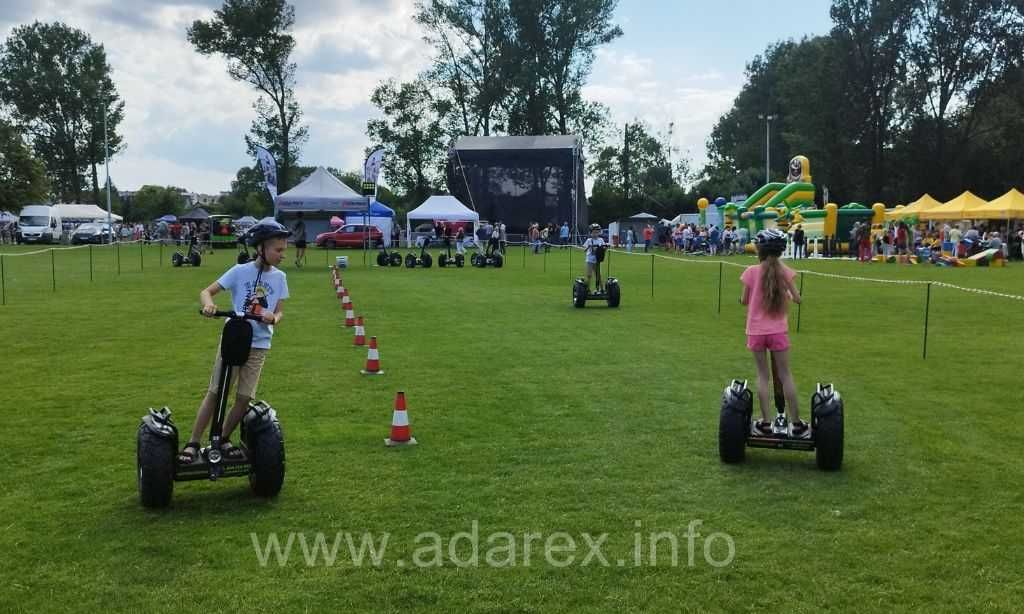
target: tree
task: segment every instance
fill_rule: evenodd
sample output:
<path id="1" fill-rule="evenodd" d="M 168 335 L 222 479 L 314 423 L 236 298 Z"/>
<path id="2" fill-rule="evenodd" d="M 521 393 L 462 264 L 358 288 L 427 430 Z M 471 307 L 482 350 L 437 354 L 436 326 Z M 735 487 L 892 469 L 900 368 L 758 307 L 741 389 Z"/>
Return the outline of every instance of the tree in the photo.
<path id="1" fill-rule="evenodd" d="M 7 122 L 0 120 L 0 210 L 8 210 L 16 212 L 24 205 L 45 200 L 49 191 L 49 185 L 43 164 L 33 156 L 31 151 L 26 145 L 20 132 Z"/>
<path id="2" fill-rule="evenodd" d="M 297 164 L 302 146 L 308 138 L 308 127 L 301 125 L 302 113 L 294 95 L 296 64 L 289 60 L 296 42 L 289 32 L 294 24 L 294 8 L 282 0 L 225 0 L 224 5 L 216 11 L 214 19 L 208 22 L 197 20 L 187 29 L 187 40 L 203 55 L 221 54 L 228 62 L 228 73 L 234 80 L 248 83 L 261 93 L 254 104 L 257 117 L 245 139 L 248 153 L 255 157 L 255 145 L 263 145 L 274 154 L 279 166 L 279 193 L 288 190 L 296 179 L 293 169 Z"/>
<path id="3" fill-rule="evenodd" d="M 164 187 L 149 185 L 144 185 L 135 195 L 133 208 L 135 219 L 152 220 L 167 214 L 179 216 L 184 213 L 185 208 L 184 189 L 170 186 Z"/>
<path id="4" fill-rule="evenodd" d="M 383 168 L 390 184 L 404 195 L 406 201 L 420 203 L 441 188 L 445 158 L 443 154 L 446 150 L 445 134 L 442 125 L 453 107 L 448 100 L 434 96 L 429 85 L 421 80 L 399 84 L 390 80 L 376 87 L 370 101 L 384 113 L 385 118 L 368 121 L 367 134 L 374 142 L 384 143 L 385 152 Z"/>
<path id="5" fill-rule="evenodd" d="M 103 116 L 106 111 L 111 154 L 115 154 L 123 148 L 123 140 L 116 130 L 122 119 L 124 106 L 116 91 L 102 45 L 96 45 L 85 32 L 60 23 L 46 24 L 37 22 L 15 29 L 5 43 L 0 62 L 0 100 L 10 108 L 14 121 L 31 139 L 34 150 L 45 165 L 57 197 L 63 201 L 81 202 L 86 170 L 92 166 L 94 199 L 99 200 L 95 165 L 103 160 L 102 134 Z"/>

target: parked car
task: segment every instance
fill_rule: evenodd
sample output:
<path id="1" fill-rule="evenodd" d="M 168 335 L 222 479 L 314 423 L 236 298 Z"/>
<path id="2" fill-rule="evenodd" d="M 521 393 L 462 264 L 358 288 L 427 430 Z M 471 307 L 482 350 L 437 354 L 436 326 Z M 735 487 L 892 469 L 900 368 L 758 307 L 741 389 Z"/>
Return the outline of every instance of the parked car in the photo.
<path id="1" fill-rule="evenodd" d="M 372 248 L 380 245 L 383 239 L 383 235 L 380 229 L 373 225 L 355 224 L 348 224 L 331 231 L 316 235 L 315 244 L 319 247 L 333 248 L 338 247 L 361 247 L 365 245 Z"/>
<path id="2" fill-rule="evenodd" d="M 109 225 L 105 223 L 83 223 L 76 228 L 71 235 L 71 244 L 95 243 L 100 244 L 111 242 L 111 230 Z"/>

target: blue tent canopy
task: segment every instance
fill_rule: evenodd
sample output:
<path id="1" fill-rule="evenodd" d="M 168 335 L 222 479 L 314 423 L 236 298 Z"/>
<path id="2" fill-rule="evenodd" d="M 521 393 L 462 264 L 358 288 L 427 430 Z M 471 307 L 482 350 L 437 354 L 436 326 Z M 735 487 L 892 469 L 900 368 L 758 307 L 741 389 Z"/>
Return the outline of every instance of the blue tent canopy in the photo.
<path id="1" fill-rule="evenodd" d="M 375 200 L 370 203 L 369 214 L 370 217 L 388 217 L 393 218 L 395 214 L 394 210 L 393 210 L 381 202 Z"/>

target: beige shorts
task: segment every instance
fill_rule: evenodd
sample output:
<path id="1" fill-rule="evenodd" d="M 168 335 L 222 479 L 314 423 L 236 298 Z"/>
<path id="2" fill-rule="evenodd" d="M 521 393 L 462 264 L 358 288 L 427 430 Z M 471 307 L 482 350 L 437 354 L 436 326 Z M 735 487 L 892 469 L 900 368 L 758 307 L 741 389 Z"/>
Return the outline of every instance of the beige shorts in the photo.
<path id="1" fill-rule="evenodd" d="M 236 396 L 246 397 L 250 399 L 255 398 L 256 389 L 268 350 L 259 348 L 251 348 L 247 363 L 241 367 L 233 368 L 232 383 L 236 391 Z M 218 347 L 208 391 L 215 394 L 219 391 L 219 379 L 221 364 L 220 348 Z"/>

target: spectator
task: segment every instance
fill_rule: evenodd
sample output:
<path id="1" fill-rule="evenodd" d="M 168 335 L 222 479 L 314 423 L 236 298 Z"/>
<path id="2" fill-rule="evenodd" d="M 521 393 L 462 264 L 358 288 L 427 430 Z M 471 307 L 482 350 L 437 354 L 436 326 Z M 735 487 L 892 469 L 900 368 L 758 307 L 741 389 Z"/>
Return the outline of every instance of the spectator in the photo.
<path id="1" fill-rule="evenodd" d="M 794 249 L 794 259 L 806 258 L 806 236 L 801 224 L 797 224 L 792 237 Z"/>
<path id="2" fill-rule="evenodd" d="M 628 228 L 626 235 L 626 240 L 627 252 L 632 253 L 633 249 L 634 241 L 634 232 L 632 228 Z"/>
<path id="3" fill-rule="evenodd" d="M 654 230 L 652 224 L 647 224 L 643 230 L 644 248 L 644 253 L 650 252 L 651 244 L 654 234 Z"/>
<path id="4" fill-rule="evenodd" d="M 563 221 L 563 223 L 560 228 L 559 233 L 560 242 L 563 247 L 568 245 L 570 233 L 569 226 L 567 222 Z"/>

